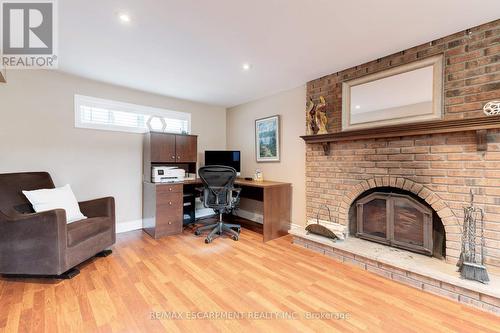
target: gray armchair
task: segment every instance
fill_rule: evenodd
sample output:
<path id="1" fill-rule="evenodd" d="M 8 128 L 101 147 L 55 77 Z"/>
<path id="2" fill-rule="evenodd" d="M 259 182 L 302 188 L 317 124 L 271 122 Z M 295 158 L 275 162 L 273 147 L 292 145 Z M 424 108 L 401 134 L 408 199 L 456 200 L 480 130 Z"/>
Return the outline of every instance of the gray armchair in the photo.
<path id="1" fill-rule="evenodd" d="M 108 255 L 111 251 L 104 251 L 115 243 L 115 205 L 112 197 L 93 200 L 79 203 L 82 213 L 89 218 L 67 224 L 65 210 L 59 209 L 37 213 L 33 211 L 32 206 L 20 191 L 55 188 L 53 182 L 49 174 L 44 172 L 28 173 L 0 174 L 0 274 L 13 275 L 41 275 L 58 276 L 64 278 L 75 276 L 79 271 L 73 267 L 92 257 L 98 255 L 103 256 Z"/>

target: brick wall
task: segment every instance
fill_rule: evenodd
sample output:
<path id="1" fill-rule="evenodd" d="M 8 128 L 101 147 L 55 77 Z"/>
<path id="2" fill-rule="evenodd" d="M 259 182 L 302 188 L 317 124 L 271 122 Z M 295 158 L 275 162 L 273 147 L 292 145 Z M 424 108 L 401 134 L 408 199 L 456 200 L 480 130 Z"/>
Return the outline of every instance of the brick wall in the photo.
<path id="1" fill-rule="evenodd" d="M 337 132 L 341 131 L 342 82 L 360 77 L 438 54 L 444 54 L 444 119 L 457 119 L 479 117 L 483 117 L 482 107 L 486 102 L 496 98 L 500 98 L 500 19 L 471 29 L 469 34 L 464 31 L 433 41 L 431 45 L 427 43 L 336 73 L 308 82 L 307 87 L 307 97 L 317 101 L 321 95 L 325 97 L 327 104 L 327 114 L 329 118 L 329 132 Z"/>
<path id="2" fill-rule="evenodd" d="M 458 226 L 463 220 L 463 206 L 469 202 L 469 192 L 471 188 L 476 195 L 475 202 L 485 210 L 487 265 L 500 267 L 500 130 L 489 130 L 487 138 L 487 152 L 478 152 L 475 132 L 468 132 L 339 142 L 331 144 L 330 155 L 324 156 L 321 145 L 307 144 L 306 168 L 307 216 L 312 218 L 321 204 L 328 204 L 338 222 L 347 224 L 349 207 L 357 196 L 368 189 L 380 186 L 391 186 L 409 190 L 428 202 L 440 216 L 446 229 L 447 245 L 447 258 L 451 263 L 457 260 L 460 247 L 460 230 Z M 444 102 L 444 119 L 483 117 L 482 106 L 488 101 L 500 98 L 500 20 L 471 29 L 471 34 L 460 32 L 429 43 L 309 82 L 307 90 L 308 98 L 318 99 L 321 94 L 326 97 L 330 132 L 337 132 L 341 130 L 342 81 L 348 80 L 436 54 L 443 53 L 445 57 Z"/>

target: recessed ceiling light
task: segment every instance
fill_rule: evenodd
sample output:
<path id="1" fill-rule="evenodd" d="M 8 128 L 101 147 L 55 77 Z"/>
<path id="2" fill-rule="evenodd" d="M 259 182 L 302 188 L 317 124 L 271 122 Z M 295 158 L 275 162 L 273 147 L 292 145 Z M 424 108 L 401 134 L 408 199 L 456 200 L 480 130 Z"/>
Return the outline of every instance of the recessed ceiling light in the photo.
<path id="1" fill-rule="evenodd" d="M 360 109 L 362 107 L 360 105 L 356 105 L 355 107 L 356 109 Z"/>
<path id="2" fill-rule="evenodd" d="M 124 23 L 129 23 L 130 21 L 130 16 L 128 14 L 124 13 L 120 13 L 119 16 L 120 21 Z"/>
<path id="3" fill-rule="evenodd" d="M 245 63 L 242 65 L 242 69 L 245 71 L 249 71 L 251 68 L 252 67 L 251 64 L 247 63 Z"/>

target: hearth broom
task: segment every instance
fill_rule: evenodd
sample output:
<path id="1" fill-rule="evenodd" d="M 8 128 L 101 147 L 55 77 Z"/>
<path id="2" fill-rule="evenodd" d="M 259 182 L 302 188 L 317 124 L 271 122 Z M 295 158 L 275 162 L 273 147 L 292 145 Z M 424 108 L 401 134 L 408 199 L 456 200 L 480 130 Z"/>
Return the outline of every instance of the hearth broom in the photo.
<path id="1" fill-rule="evenodd" d="M 469 207 L 464 207 L 464 219 L 462 245 L 462 249 L 458 265 L 461 277 L 465 279 L 478 281 L 482 283 L 487 283 L 489 280 L 487 270 L 484 264 L 484 227 L 483 223 L 484 219 L 484 213 L 482 209 L 474 206 L 473 202 L 474 196 L 471 189 L 471 203 Z M 480 260 L 476 259 L 477 227 L 478 217 L 480 222 L 480 229 L 481 233 L 480 238 Z"/>

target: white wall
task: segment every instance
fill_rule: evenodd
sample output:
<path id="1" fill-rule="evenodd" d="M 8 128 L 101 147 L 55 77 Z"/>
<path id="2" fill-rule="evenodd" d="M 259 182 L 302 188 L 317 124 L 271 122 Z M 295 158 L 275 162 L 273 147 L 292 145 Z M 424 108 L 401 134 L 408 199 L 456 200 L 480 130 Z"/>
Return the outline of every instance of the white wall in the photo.
<path id="1" fill-rule="evenodd" d="M 293 184 L 292 222 L 302 226 L 305 222 L 305 144 L 299 136 L 305 133 L 304 113 L 306 90 L 304 86 L 229 109 L 201 104 L 147 93 L 98 82 L 54 71 L 34 71 L 14 70 L 8 72 L 8 84 L 0 84 L 0 173 L 30 171 L 49 171 L 57 186 L 71 184 L 79 201 L 110 195 L 116 198 L 118 224 L 140 220 L 142 215 L 142 135 L 138 134 L 74 128 L 74 93 L 180 111 L 190 112 L 192 116 L 192 133 L 198 135 L 199 162 L 203 163 L 203 151 L 207 149 L 227 149 L 237 149 L 242 151 L 242 176 L 252 176 L 256 168 L 263 170 L 266 179 L 289 182 Z M 276 114 L 281 114 L 281 163 L 256 163 L 255 148 L 254 120 Z"/>
<path id="2" fill-rule="evenodd" d="M 265 179 L 287 182 L 291 182 L 293 187 L 292 200 L 292 223 L 305 225 L 306 208 L 305 199 L 305 142 L 299 137 L 305 134 L 305 113 L 306 87 L 302 86 L 278 94 L 231 108 L 227 112 L 227 149 L 241 150 L 242 156 L 242 176 L 252 176 L 257 168 L 262 169 Z M 255 153 L 255 137 L 254 120 L 277 114 L 281 115 L 281 162 L 257 163 Z M 250 204 L 245 205 L 242 201 L 242 209 L 250 209 L 254 206 Z"/>
<path id="3" fill-rule="evenodd" d="M 205 149 L 226 149 L 226 110 L 222 108 L 141 92 L 60 73 L 55 71 L 32 70 L 13 70 L 8 72 L 8 84 L 0 84 L 0 173 L 28 171 L 50 171 L 56 185 L 71 184 L 79 201 L 110 195 L 116 197 L 117 223 L 122 223 L 142 219 L 142 135 L 138 134 L 82 129 L 74 129 L 74 94 L 79 94 L 180 111 L 190 112 L 192 116 L 192 133 L 199 135 L 198 143 L 199 157 Z"/>

